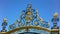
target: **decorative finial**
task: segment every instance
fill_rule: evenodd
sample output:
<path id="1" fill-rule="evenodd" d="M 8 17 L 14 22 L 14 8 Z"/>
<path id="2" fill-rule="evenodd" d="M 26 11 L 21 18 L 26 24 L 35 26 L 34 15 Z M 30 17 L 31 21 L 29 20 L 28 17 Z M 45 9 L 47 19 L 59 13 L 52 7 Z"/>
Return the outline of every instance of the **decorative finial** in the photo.
<path id="1" fill-rule="evenodd" d="M 55 20 L 55 22 L 59 21 L 58 13 L 56 11 L 53 16 L 52 22 L 54 22 Z"/>
<path id="2" fill-rule="evenodd" d="M 50 29 L 59 29 L 58 25 L 57 27 L 57 23 L 59 20 L 58 14 L 59 13 L 55 12 L 53 17 L 51 21 L 53 22 L 53 27 Z"/>
<path id="3" fill-rule="evenodd" d="M 2 32 L 6 32 L 7 31 L 6 28 L 7 24 L 6 19 L 5 17 L 3 20 L 2 27 L 1 33 Z"/>
<path id="4" fill-rule="evenodd" d="M 33 6 L 29 3 L 27 6 L 26 10 L 29 11 L 31 11 L 32 7 Z"/>
<path id="5" fill-rule="evenodd" d="M 32 8 L 32 4 L 31 6 L 30 2 L 27 6 L 27 8 Z"/>

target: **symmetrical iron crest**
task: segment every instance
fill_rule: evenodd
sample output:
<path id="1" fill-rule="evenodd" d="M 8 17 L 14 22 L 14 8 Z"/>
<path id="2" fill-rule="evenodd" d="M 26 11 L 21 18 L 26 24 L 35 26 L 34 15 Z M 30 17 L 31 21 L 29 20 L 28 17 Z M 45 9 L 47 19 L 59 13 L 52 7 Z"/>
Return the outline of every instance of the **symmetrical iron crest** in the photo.
<path id="1" fill-rule="evenodd" d="M 33 9 L 31 4 L 28 4 L 26 10 L 23 10 L 20 15 L 20 21 L 17 20 L 17 23 L 16 25 L 15 23 L 10 25 L 9 28 L 12 29 L 16 28 L 16 26 L 18 23 L 18 27 L 25 26 L 39 26 L 47 28 L 49 27 L 49 23 L 47 22 L 42 20 L 42 18 L 39 18 L 38 15 L 38 10 Z"/>
<path id="2" fill-rule="evenodd" d="M 14 24 L 9 25 L 9 29 L 8 30 L 14 30 L 12 29 L 19 28 L 25 26 L 38 26 L 46 28 L 49 28 L 50 24 L 49 22 L 45 21 L 40 17 L 38 15 L 38 10 L 34 9 L 33 9 L 31 4 L 28 4 L 26 9 L 22 11 L 20 15 L 20 19 L 19 20 L 15 20 L 17 21 L 13 23 Z M 57 23 L 59 20 L 58 15 L 55 11 L 55 13 L 51 21 L 53 22 L 53 27 L 50 29 L 59 29 L 58 25 L 57 27 Z M 2 28 L 1 32 L 5 32 L 8 31 L 6 30 L 7 22 L 5 17 L 3 21 L 4 21 L 2 24 Z"/>

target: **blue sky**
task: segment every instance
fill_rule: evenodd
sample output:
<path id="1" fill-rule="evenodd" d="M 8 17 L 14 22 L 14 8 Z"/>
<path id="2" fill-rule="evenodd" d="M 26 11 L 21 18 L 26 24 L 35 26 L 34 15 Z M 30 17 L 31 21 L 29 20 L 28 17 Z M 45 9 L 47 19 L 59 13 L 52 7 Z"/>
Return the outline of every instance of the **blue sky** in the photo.
<path id="1" fill-rule="evenodd" d="M 20 19 L 20 14 L 22 10 L 26 9 L 27 4 L 30 3 L 32 4 L 33 8 L 38 10 L 39 16 L 40 17 L 41 17 L 46 21 L 50 22 L 50 26 L 51 28 L 52 24 L 51 20 L 53 16 L 54 12 L 58 12 L 59 17 L 60 19 L 60 0 L 0 0 L 0 31 L 2 29 L 1 25 L 3 21 L 3 18 L 7 18 L 8 25 L 13 23 L 17 20 L 15 19 Z M 58 22 L 58 27 L 60 23 L 60 22 Z"/>

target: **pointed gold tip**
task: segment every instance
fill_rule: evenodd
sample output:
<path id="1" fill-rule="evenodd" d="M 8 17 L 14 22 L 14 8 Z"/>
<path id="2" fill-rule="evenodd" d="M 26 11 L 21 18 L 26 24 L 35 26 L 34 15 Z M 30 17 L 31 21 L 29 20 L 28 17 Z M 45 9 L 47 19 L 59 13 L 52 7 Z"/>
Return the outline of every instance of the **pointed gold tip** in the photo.
<path id="1" fill-rule="evenodd" d="M 58 13 L 56 11 L 54 14 L 54 17 L 58 17 Z"/>

